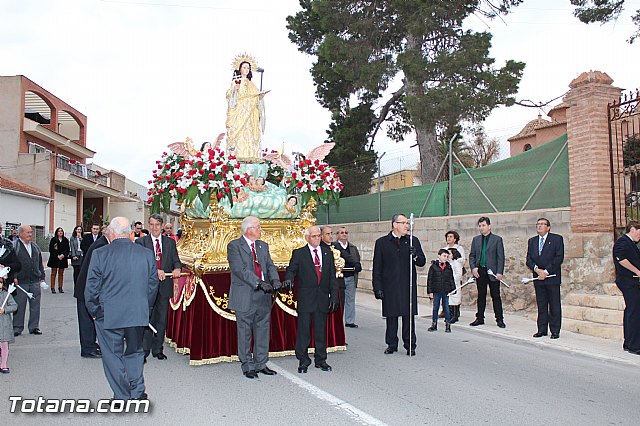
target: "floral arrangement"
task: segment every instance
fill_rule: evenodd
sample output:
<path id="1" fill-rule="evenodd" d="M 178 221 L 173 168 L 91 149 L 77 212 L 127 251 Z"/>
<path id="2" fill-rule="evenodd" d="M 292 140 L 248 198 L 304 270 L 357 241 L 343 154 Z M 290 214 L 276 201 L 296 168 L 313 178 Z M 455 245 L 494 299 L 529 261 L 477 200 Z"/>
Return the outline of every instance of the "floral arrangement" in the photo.
<path id="1" fill-rule="evenodd" d="M 287 173 L 286 169 L 276 162 L 270 160 L 265 157 L 269 154 L 276 154 L 279 152 L 275 150 L 271 150 L 263 149 L 263 157 L 268 165 L 268 174 L 265 180 L 277 186 L 280 186 L 285 178 Z"/>
<path id="2" fill-rule="evenodd" d="M 329 204 L 333 202 L 339 203 L 340 192 L 344 187 L 341 182 L 336 170 L 325 162 L 317 159 L 313 161 L 306 159 L 298 162 L 294 170 L 285 182 L 289 193 L 300 192 L 301 196 L 302 205 L 305 205 L 313 195 L 321 204 Z"/>
<path id="3" fill-rule="evenodd" d="M 147 203 L 151 205 L 151 213 L 169 211 L 172 196 L 180 204 L 185 201 L 188 206 L 198 197 L 203 205 L 208 205 L 213 195 L 219 200 L 226 196 L 233 206 L 233 196 L 239 193 L 248 180 L 248 176 L 239 172 L 240 165 L 234 156 L 226 156 L 218 147 L 204 152 L 198 152 L 192 157 L 188 159 L 174 152 L 168 154 L 164 152 L 161 160 L 156 161 L 157 169 L 153 171 L 153 180 L 147 181 L 151 186 Z"/>

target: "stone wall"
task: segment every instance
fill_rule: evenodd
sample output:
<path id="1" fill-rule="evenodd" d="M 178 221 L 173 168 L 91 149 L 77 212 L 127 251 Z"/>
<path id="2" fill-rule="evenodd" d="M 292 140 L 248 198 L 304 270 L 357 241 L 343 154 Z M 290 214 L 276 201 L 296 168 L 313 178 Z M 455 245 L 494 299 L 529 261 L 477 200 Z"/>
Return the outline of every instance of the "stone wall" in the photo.
<path id="1" fill-rule="evenodd" d="M 535 309 L 535 297 L 532 284 L 524 285 L 519 282 L 522 276 L 532 276 L 525 264 L 528 239 L 535 235 L 535 223 L 539 217 L 547 217 L 552 224 L 551 232 L 563 235 L 565 244 L 565 259 L 563 265 L 563 279 L 562 290 L 563 298 L 568 292 L 577 291 L 585 293 L 602 293 L 602 284 L 612 282 L 614 273 L 611 258 L 611 252 L 613 245 L 613 232 L 574 233 L 571 229 L 571 208 L 552 209 L 486 214 L 491 219 L 492 232 L 503 237 L 505 249 L 505 280 L 512 288 L 502 287 L 503 304 L 506 311 L 530 311 Z M 461 243 L 468 257 L 472 238 L 478 234 L 477 221 L 481 215 L 467 215 L 446 217 L 420 218 L 415 220 L 414 235 L 419 238 L 428 260 L 436 259 L 437 250 L 445 244 L 444 234 L 449 230 L 456 230 L 461 236 Z M 373 265 L 373 252 L 375 240 L 389 232 L 391 227 L 390 220 L 382 222 L 372 222 L 345 224 L 349 230 L 350 241 L 358 247 L 361 253 L 363 270 L 359 278 L 359 287 L 361 291 L 371 291 L 371 273 Z M 463 305 L 475 305 L 477 296 L 475 285 L 471 284 L 463 289 Z M 418 268 L 418 297 L 426 297 L 426 276 L 428 268 Z M 471 276 L 467 258 L 467 277 Z M 335 232 L 339 225 L 331 225 Z M 489 297 L 487 307 L 492 309 Z"/>

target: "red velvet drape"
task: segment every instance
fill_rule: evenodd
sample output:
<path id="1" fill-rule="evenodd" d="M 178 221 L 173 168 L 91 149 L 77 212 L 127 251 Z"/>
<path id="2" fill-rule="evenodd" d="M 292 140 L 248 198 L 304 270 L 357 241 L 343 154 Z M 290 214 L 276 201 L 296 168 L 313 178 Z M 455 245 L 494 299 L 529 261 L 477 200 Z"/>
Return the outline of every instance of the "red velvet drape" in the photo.
<path id="1" fill-rule="evenodd" d="M 195 293 L 190 304 L 183 309 L 183 300 L 179 298 L 183 288 L 191 277 L 182 277 L 179 284 L 174 291 L 176 295 L 172 300 L 174 306 L 170 306 L 168 314 L 166 336 L 179 353 L 189 353 L 191 365 L 196 365 L 237 360 L 237 333 L 235 321 L 224 317 L 214 310 L 207 299 L 201 286 L 196 284 Z M 297 318 L 284 310 L 274 301 L 271 314 L 270 356 L 294 355 L 297 327 Z M 345 336 L 341 309 L 327 316 L 327 343 L 328 351 L 345 350 Z M 228 295 L 230 286 L 230 273 L 207 274 L 202 276 L 202 280 L 209 294 L 213 293 L 217 297 Z M 216 307 L 220 310 L 229 313 L 228 309 Z M 294 299 L 297 292 L 297 285 L 294 289 Z M 214 297 L 210 296 L 211 303 L 215 303 Z M 280 272 L 281 280 L 284 272 Z"/>

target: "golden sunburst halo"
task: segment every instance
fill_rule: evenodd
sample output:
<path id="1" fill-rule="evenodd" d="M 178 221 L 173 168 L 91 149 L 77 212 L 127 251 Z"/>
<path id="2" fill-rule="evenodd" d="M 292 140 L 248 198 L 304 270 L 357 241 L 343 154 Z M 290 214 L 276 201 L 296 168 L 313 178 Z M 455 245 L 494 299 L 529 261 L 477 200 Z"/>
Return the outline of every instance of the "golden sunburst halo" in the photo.
<path id="1" fill-rule="evenodd" d="M 234 59 L 231 64 L 232 68 L 232 71 L 238 70 L 241 63 L 244 62 L 248 62 L 251 66 L 251 71 L 256 71 L 258 67 L 258 64 L 255 58 L 251 55 L 245 52 L 237 55 Z"/>

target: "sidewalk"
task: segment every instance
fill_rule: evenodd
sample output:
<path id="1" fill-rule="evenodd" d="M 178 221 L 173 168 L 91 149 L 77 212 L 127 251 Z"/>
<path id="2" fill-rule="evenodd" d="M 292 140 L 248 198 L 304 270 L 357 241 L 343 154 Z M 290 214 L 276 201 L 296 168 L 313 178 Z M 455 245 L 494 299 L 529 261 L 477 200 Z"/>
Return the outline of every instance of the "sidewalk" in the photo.
<path id="1" fill-rule="evenodd" d="M 560 350 L 578 355 L 587 356 L 604 361 L 611 361 L 640 366 L 640 356 L 622 351 L 622 341 L 600 338 L 561 330 L 559 339 L 552 340 L 548 337 L 536 338 L 531 337 L 537 330 L 536 323 L 522 315 L 508 312 L 504 312 L 505 329 L 498 328 L 493 317 L 493 312 L 488 310 L 485 315 L 485 324 L 480 326 L 472 327 L 468 324 L 475 319 L 475 311 L 468 307 L 462 307 L 460 321 L 452 325 L 452 333 L 461 328 L 469 331 L 483 333 L 522 344 L 528 344 L 544 350 Z M 375 299 L 372 293 L 366 290 L 357 292 L 356 300 L 358 309 L 363 308 L 381 313 L 381 301 Z M 416 323 L 416 327 L 428 327 L 431 322 L 432 305 L 429 300 L 418 299 L 419 314 Z"/>

